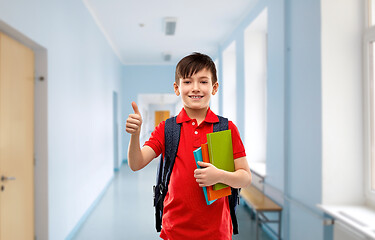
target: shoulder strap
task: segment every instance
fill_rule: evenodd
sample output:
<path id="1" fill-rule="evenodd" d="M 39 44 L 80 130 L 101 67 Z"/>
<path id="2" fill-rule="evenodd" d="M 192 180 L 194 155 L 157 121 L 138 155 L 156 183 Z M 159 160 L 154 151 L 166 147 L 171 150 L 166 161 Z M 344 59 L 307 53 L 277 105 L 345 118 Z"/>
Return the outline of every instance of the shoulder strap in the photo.
<path id="1" fill-rule="evenodd" d="M 181 125 L 176 122 L 176 117 L 172 117 L 172 118 L 167 119 L 165 125 L 165 146 L 164 171 L 162 181 L 164 185 L 166 192 L 168 191 L 168 186 L 170 178 L 174 164 L 178 148 L 180 136 Z"/>
<path id="2" fill-rule="evenodd" d="M 228 196 L 229 205 L 233 228 L 233 233 L 234 235 L 238 234 L 238 224 L 236 216 L 236 208 L 239 203 L 239 193 L 240 189 L 235 188 L 231 188 L 231 195 Z"/>
<path id="3" fill-rule="evenodd" d="M 223 131 L 224 130 L 228 130 L 228 119 L 220 116 L 218 115 L 216 116 L 219 118 L 219 122 L 214 123 L 213 126 L 213 132 Z"/>
<path id="4" fill-rule="evenodd" d="M 155 218 L 155 225 L 157 232 L 161 232 L 161 228 L 163 209 L 163 205 L 164 199 L 168 190 L 168 186 L 178 148 L 180 133 L 181 125 L 176 123 L 176 117 L 173 117 L 166 120 L 165 125 L 165 148 L 164 161 L 162 156 L 161 156 L 157 173 L 157 182 L 154 188 L 154 196 Z"/>

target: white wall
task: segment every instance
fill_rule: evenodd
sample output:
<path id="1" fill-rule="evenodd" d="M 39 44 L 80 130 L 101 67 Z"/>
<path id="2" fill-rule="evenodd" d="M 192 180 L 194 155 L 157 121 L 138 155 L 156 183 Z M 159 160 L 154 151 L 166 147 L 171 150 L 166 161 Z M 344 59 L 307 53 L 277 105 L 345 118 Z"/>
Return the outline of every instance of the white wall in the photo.
<path id="1" fill-rule="evenodd" d="M 320 1 L 310 0 L 301 1 L 297 0 L 290 0 L 286 5 L 286 89 L 285 95 L 286 111 L 286 127 L 285 131 L 286 137 L 286 168 L 285 177 L 286 181 L 285 194 L 295 202 L 287 201 L 287 206 L 290 210 L 289 225 L 286 234 L 286 239 L 301 239 L 310 240 L 323 239 L 324 233 L 324 227 L 316 205 L 321 203 L 322 195 L 322 130 L 321 51 L 321 34 Z"/>
<path id="2" fill-rule="evenodd" d="M 46 49 L 48 64 L 48 117 L 48 203 L 49 210 L 47 227 L 49 239 L 64 239 L 70 233 L 93 202 L 103 190 L 113 174 L 113 157 L 112 92 L 119 90 L 120 83 L 121 65 L 83 3 L 75 0 L 59 1 L 37 0 L 33 1 L 21 0 L 0 0 L 0 19 Z M 39 239 L 44 239 L 44 233 L 40 233 Z"/>
<path id="3" fill-rule="evenodd" d="M 363 183 L 364 174 L 363 165 L 363 134 L 362 79 L 362 33 L 364 18 L 363 1 L 348 0 L 340 2 L 339 6 L 331 1 L 321 1 L 322 55 L 322 148 L 322 204 L 357 204 L 362 203 L 364 194 Z"/>
<path id="4" fill-rule="evenodd" d="M 282 233 L 285 238 L 289 226 L 288 219 L 291 213 L 284 203 L 284 190 L 290 187 L 286 181 L 286 174 L 288 174 L 286 155 L 286 112 L 287 108 L 285 91 L 286 87 L 286 51 L 285 42 L 286 38 L 285 5 L 285 1 L 281 0 L 264 0 L 262 1 L 256 1 L 254 7 L 246 16 L 230 36 L 222 42 L 219 48 L 219 78 L 223 75 L 223 52 L 234 40 L 236 43 L 236 88 L 237 104 L 236 106 L 238 122 L 236 124 L 243 140 L 247 137 L 245 131 L 246 125 L 244 113 L 247 110 L 245 104 L 245 96 L 250 93 L 245 92 L 245 74 L 246 70 L 245 55 L 245 44 L 244 37 L 247 27 L 254 22 L 261 12 L 267 9 L 268 13 L 267 26 L 268 33 L 267 42 L 267 92 L 266 127 L 267 135 L 266 156 L 267 172 L 265 182 L 265 193 L 272 198 L 278 203 L 284 207 L 282 225 Z M 224 102 L 222 94 L 219 99 L 220 103 Z M 219 106 L 222 110 L 223 103 Z M 255 146 L 247 147 L 246 151 L 250 148 Z M 220 92 L 224 92 L 222 88 Z M 252 163 L 249 167 L 252 168 Z"/>

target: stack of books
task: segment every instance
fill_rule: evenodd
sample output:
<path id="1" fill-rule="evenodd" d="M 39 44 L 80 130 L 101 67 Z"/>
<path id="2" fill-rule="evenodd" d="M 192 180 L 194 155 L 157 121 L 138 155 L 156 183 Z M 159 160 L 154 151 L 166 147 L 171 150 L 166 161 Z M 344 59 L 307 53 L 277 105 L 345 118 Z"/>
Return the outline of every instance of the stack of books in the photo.
<path id="1" fill-rule="evenodd" d="M 207 134 L 207 143 L 200 145 L 202 146 L 194 151 L 194 157 L 198 168 L 202 168 L 197 164 L 200 161 L 213 164 L 216 168 L 221 169 L 232 172 L 236 169 L 234 167 L 233 150 L 232 143 L 231 130 L 224 130 L 226 131 L 221 131 Z M 231 194 L 231 188 L 223 183 L 218 183 L 212 186 L 203 187 L 203 191 L 206 201 L 207 205 L 209 205 L 216 201 L 219 198 L 227 196 Z"/>

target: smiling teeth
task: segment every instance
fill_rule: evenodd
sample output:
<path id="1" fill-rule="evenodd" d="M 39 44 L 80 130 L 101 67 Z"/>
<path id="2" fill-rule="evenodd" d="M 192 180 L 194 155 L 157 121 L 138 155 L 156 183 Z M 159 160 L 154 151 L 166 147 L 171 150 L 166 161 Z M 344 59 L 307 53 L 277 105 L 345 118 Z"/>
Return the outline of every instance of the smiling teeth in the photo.
<path id="1" fill-rule="evenodd" d="M 203 98 L 200 96 L 191 96 L 191 98 L 198 99 L 199 98 Z"/>

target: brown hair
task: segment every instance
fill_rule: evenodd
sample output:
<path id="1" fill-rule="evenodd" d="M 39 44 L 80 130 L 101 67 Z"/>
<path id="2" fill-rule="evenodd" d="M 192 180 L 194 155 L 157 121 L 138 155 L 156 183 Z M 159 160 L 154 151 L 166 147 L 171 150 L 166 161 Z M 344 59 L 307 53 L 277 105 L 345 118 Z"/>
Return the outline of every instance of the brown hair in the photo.
<path id="1" fill-rule="evenodd" d="M 179 83 L 180 78 L 188 78 L 195 74 L 203 69 L 206 69 L 210 71 L 212 75 L 212 84 L 215 84 L 217 82 L 217 78 L 216 69 L 215 65 L 211 58 L 207 55 L 196 52 L 193 53 L 181 59 L 176 66 L 175 79 L 176 84 L 180 84 Z"/>

